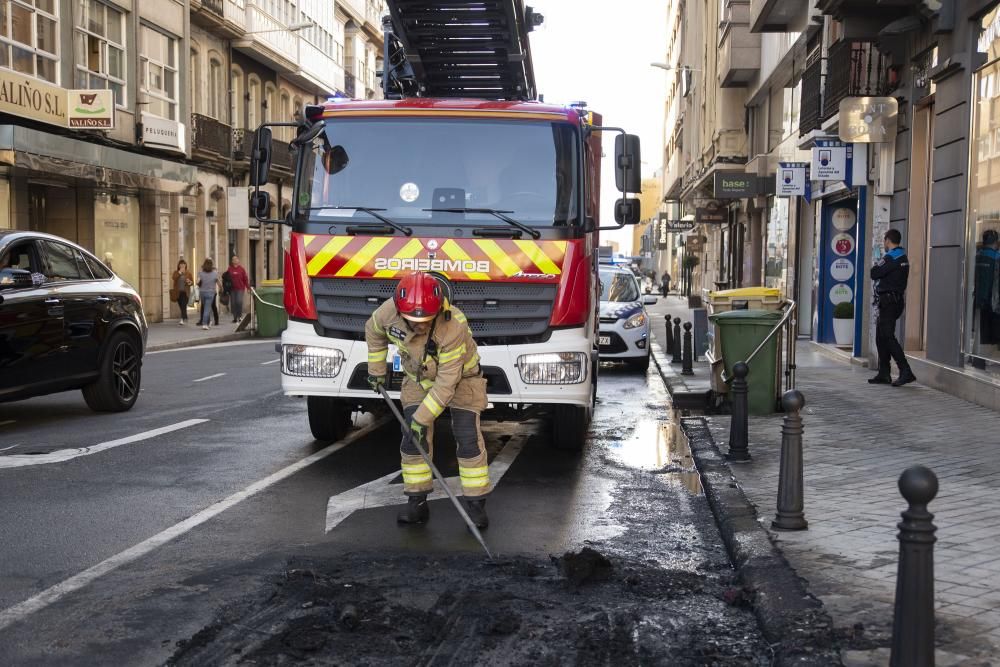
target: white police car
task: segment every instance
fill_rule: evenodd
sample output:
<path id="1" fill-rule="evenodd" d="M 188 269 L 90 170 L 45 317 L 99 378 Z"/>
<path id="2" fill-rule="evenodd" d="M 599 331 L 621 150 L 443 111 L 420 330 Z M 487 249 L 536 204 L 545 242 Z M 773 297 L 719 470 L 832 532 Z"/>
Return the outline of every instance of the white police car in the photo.
<path id="1" fill-rule="evenodd" d="M 639 285 L 634 274 L 627 269 L 610 266 L 601 266 L 599 272 L 601 284 L 601 298 L 599 316 L 599 351 L 601 361 L 624 361 L 637 370 L 648 369 L 650 358 L 650 330 L 649 317 L 643 306 L 655 304 L 658 299 L 654 296 L 641 294 Z"/>

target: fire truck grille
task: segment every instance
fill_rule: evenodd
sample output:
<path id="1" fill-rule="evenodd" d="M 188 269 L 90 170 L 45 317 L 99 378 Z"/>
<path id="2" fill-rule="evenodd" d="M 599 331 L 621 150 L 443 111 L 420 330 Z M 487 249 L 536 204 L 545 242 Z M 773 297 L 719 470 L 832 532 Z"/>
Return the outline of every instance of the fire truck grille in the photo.
<path id="1" fill-rule="evenodd" d="M 538 342 L 547 340 L 549 333 L 549 322 L 557 291 L 557 285 L 472 282 L 452 282 L 452 302 L 467 315 L 474 337 L 481 344 L 504 344 Z M 364 326 L 373 311 L 393 294 L 397 280 L 361 279 L 313 278 L 312 285 L 322 336 L 362 341 L 364 334 Z"/>

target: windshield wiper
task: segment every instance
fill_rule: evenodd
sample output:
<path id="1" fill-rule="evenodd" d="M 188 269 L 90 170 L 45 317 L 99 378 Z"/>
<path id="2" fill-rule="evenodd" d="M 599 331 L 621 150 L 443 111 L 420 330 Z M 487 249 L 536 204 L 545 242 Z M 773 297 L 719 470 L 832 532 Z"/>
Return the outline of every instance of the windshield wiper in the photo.
<path id="1" fill-rule="evenodd" d="M 412 229 L 401 225 L 378 213 L 380 211 L 385 211 L 385 208 L 371 208 L 359 206 L 323 206 L 319 207 L 309 208 L 303 209 L 308 211 L 319 210 L 356 210 L 361 211 L 382 222 L 393 229 L 402 233 L 407 236 L 412 236 Z"/>
<path id="2" fill-rule="evenodd" d="M 487 208 L 473 208 L 455 207 L 453 208 L 436 208 L 422 209 L 426 212 L 467 213 L 476 213 L 492 215 L 497 218 L 521 230 L 536 239 L 542 236 L 540 232 L 504 214 L 514 212 Z"/>

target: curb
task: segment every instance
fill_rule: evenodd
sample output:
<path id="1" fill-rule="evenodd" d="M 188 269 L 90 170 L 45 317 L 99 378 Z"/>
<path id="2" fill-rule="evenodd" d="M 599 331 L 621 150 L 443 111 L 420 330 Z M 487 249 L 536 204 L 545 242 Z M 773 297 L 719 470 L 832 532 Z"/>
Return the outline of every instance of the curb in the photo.
<path id="1" fill-rule="evenodd" d="M 741 582 L 752 594 L 752 606 L 760 627 L 775 652 L 775 664 L 804 666 L 841 665 L 840 652 L 833 634 L 833 625 L 820 600 L 807 591 L 805 581 L 798 576 L 758 520 L 755 506 L 749 502 L 716 444 L 704 418 L 681 418 L 681 426 L 689 441 L 691 452 L 699 471 L 703 487 L 733 565 Z"/>
<path id="2" fill-rule="evenodd" d="M 650 347 L 652 359 L 662 380 L 666 386 L 675 407 L 684 410 L 697 410 L 704 411 L 710 408 L 711 402 L 711 391 L 701 392 L 690 392 L 684 382 L 673 372 L 670 361 L 659 344 L 654 341 Z"/>
<path id="3" fill-rule="evenodd" d="M 145 352 L 153 352 L 194 347 L 246 339 L 251 337 L 250 331 L 223 334 L 206 338 L 176 341 L 151 345 L 146 345 Z"/>

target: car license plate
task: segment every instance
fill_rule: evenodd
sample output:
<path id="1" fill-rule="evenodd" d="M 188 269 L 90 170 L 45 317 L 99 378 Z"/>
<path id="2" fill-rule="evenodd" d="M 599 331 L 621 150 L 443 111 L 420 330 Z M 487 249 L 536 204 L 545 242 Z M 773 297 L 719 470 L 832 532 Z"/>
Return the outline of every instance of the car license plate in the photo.
<path id="1" fill-rule="evenodd" d="M 611 343 L 611 337 L 609 336 L 599 336 L 599 345 L 604 346 L 610 345 Z"/>

